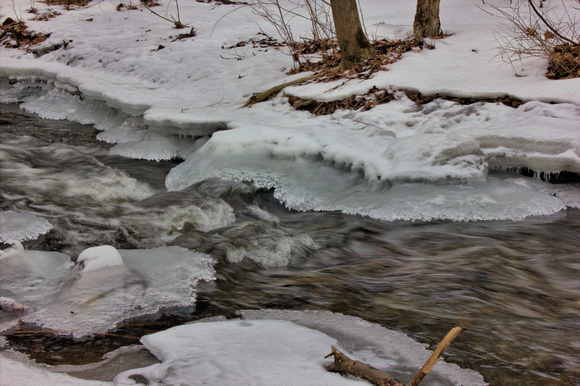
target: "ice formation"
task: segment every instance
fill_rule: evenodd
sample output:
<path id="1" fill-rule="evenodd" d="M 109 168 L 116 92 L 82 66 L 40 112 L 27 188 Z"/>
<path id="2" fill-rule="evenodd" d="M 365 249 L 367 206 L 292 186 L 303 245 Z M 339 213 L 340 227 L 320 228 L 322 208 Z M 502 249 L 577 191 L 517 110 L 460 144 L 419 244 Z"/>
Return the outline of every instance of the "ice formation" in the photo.
<path id="1" fill-rule="evenodd" d="M 70 277 L 72 273 L 73 263 L 69 256 L 58 252 L 52 252 L 25 250 L 21 243 L 17 241 L 11 241 L 11 247 L 0 252 L 0 295 L 9 297 L 27 306 L 31 303 L 35 304 L 55 295 Z"/>
<path id="2" fill-rule="evenodd" d="M 195 287 L 199 281 L 214 280 L 213 259 L 208 256 L 179 247 L 164 247 L 147 250 L 117 250 L 109 245 L 86 249 L 79 257 L 79 265 L 73 267 L 72 261 L 65 255 L 53 252 L 29 251 L 19 249 L 0 261 L 1 273 L 0 295 L 9 297 L 28 306 L 31 310 L 21 319 L 26 322 L 33 322 L 63 334 L 72 334 L 78 337 L 110 329 L 123 320 L 143 315 L 153 315 L 161 309 L 194 306 L 196 297 Z"/>
<path id="3" fill-rule="evenodd" d="M 162 363 L 153 365 L 143 369 L 131 370 L 120 374 L 114 379 L 117 384 L 132 384 L 130 376 L 135 374 L 143 376 L 152 384 L 189 384 L 194 380 L 198 384 L 259 385 L 288 384 L 297 385 L 330 384 L 336 385 L 367 384 L 363 381 L 344 378 L 337 374 L 327 372 L 323 367 L 324 357 L 328 352 L 331 345 L 336 345 L 336 340 L 319 332 L 285 321 L 250 320 L 244 321 L 237 320 L 200 323 L 180 326 L 154 334 L 143 337 L 142 342 Z"/>
<path id="4" fill-rule="evenodd" d="M 240 312 L 244 320 L 285 320 L 307 328 L 319 331 L 337 340 L 344 353 L 350 353 L 349 357 L 363 361 L 391 375 L 404 382 L 411 378 L 430 356 L 432 352 L 423 345 L 417 342 L 400 332 L 388 329 L 360 318 L 327 311 L 296 311 L 274 310 L 249 310 Z M 456 365 L 440 360 L 429 374 L 424 382 L 430 385 L 486 385 L 482 376 L 473 370 L 463 369 Z"/>
<path id="5" fill-rule="evenodd" d="M 0 211 L 0 243 L 6 243 L 10 240 L 24 241 L 34 239 L 41 235 L 46 233 L 52 229 L 52 224 L 47 220 L 30 213 L 22 213 L 11 211 Z"/>
<path id="6" fill-rule="evenodd" d="M 260 385 L 281 384 L 305 385 L 318 384 L 367 384 L 359 379 L 341 376 L 324 370 L 323 364 L 329 362 L 323 358 L 330 352 L 330 345 L 339 346 L 352 358 L 365 361 L 402 380 L 408 380 L 432 353 L 400 332 L 391 331 L 357 318 L 326 312 L 249 311 L 243 313 L 244 320 L 200 322 L 181 326 L 143 337 L 141 342 L 162 362 L 145 368 L 126 371 L 116 377 L 115 382 L 119 384 L 132 384 L 131 375 L 144 376 L 150 384 L 186 384 L 192 381 L 202 384 Z M 485 385 L 483 378 L 478 373 L 441 361 L 429 376 L 429 385 Z"/>
<path id="7" fill-rule="evenodd" d="M 63 373 L 54 373 L 48 368 L 37 365 L 28 360 L 24 360 L 17 355 L 11 355 L 5 352 L 0 352 L 0 384 L 14 386 L 47 385 L 72 386 L 100 386 L 113 385 L 109 382 L 93 381 L 74 377 Z"/>

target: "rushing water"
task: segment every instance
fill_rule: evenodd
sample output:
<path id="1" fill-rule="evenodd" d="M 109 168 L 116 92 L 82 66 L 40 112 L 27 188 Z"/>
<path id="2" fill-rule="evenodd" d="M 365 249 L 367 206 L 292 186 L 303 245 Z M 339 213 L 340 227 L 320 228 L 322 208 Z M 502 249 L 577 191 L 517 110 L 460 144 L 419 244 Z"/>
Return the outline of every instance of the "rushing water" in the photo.
<path id="1" fill-rule="evenodd" d="M 448 351 L 447 360 L 480 372 L 490 384 L 577 384 L 580 380 L 580 212 L 573 208 L 553 216 L 530 218 L 524 221 L 452 222 L 385 222 L 337 213 L 303 213 L 286 210 L 269 191 L 257 190 L 246 184 L 209 180 L 177 193 L 164 190 L 164 177 L 174 164 L 131 160 L 108 155 L 106 145 L 96 141 L 94 128 L 63 121 L 48 121 L 20 111 L 16 105 L 1 105 L 0 136 L 0 210 L 32 211 L 51 220 L 54 230 L 24 245 L 29 249 L 59 251 L 75 257 L 86 247 L 107 244 L 126 249 L 177 245 L 212 255 L 218 259 L 216 281 L 199 285 L 197 310 L 126 324 L 107 336 L 79 340 L 38 334 L 7 335 L 9 344 L 36 359 L 53 364 L 89 362 L 118 347 L 131 344 L 143 334 L 202 317 L 222 315 L 229 316 L 242 309 L 328 310 L 356 316 L 404 332 L 418 341 L 434 344 L 455 324 L 465 329 Z M 148 363 L 145 355 L 139 365 Z"/>

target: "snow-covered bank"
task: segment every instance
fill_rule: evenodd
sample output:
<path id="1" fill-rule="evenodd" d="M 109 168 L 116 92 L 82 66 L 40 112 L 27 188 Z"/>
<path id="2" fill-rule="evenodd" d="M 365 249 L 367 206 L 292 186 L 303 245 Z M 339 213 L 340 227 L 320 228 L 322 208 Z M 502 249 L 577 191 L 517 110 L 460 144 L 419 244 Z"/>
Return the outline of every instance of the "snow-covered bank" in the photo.
<path id="1" fill-rule="evenodd" d="M 292 208 L 303 210 L 339 210 L 387 220 L 448 218 L 453 220 L 514 219 L 557 212 L 568 206 L 580 206 L 580 193 L 573 185 L 563 188 L 519 177 L 489 176 L 490 170 L 527 167 L 537 172 L 580 172 L 580 79 L 552 81 L 542 76 L 547 63 L 536 60 L 524 63 L 527 77 L 514 77 L 511 68 L 495 61 L 494 18 L 477 8 L 479 0 L 443 3 L 441 13 L 443 28 L 455 35 L 436 42 L 436 50 L 409 53 L 388 71 L 378 73 L 369 80 L 295 86 L 285 91 L 294 95 L 321 100 L 330 100 L 368 91 L 371 87 L 416 89 L 422 92 L 477 97 L 508 95 L 529 101 L 516 109 L 497 104 L 479 103 L 467 106 L 440 100 L 419 107 L 400 94 L 395 101 L 368 111 L 338 111 L 327 117 L 313 117 L 309 113 L 293 111 L 282 96 L 248 109 L 240 107 L 250 95 L 287 79 L 284 73 L 292 64 L 284 50 L 249 44 L 228 48 L 257 37 L 260 30 L 274 35 L 273 27 L 253 14 L 248 7 L 192 3 L 180 8 L 182 20 L 196 27 L 197 36 L 184 40 L 172 40 L 177 31 L 167 22 L 144 10 L 117 12 L 113 2 L 68 11 L 48 22 L 26 21 L 33 30 L 53 32 L 44 47 L 71 40 L 66 47 L 36 58 L 32 53 L 3 49 L 0 74 L 3 78 L 3 101 L 21 101 L 23 107 L 47 117 L 94 123 L 103 131 L 98 138 L 117 144 L 111 153 L 150 160 L 183 157 L 186 161 L 169 175 L 166 186 L 177 190 L 209 177 L 244 179 L 275 190 L 279 199 Z M 389 3 L 368 0 L 361 2 L 369 32 L 390 37 L 405 35 L 411 29 L 414 6 L 410 1 Z M 305 34 L 309 26 L 295 21 L 292 28 Z M 19 0 L 15 9 L 24 11 L 29 3 Z M 14 11 L 5 4 L 0 9 L 4 16 Z M 39 3 L 41 11 L 49 7 Z"/>
<path id="2" fill-rule="evenodd" d="M 390 66 L 390 71 L 382 72 L 367 81 L 353 81 L 335 89 L 337 84 L 294 86 L 285 91 L 290 94 L 306 99 L 329 101 L 363 93 L 373 87 L 416 90 L 428 95 L 437 94 L 461 97 L 491 98 L 508 96 L 526 101 L 535 100 L 550 102 L 569 102 L 580 104 L 580 78 L 563 81 L 552 81 L 545 77 L 548 62 L 538 59 L 529 59 L 522 63 L 514 63 L 514 69 L 498 55 L 497 28 L 501 20 L 488 13 L 491 5 L 505 6 L 506 2 L 500 0 L 484 1 L 470 1 L 453 0 L 440 3 L 440 17 L 443 31 L 453 35 L 433 42 L 435 49 L 409 54 L 402 60 Z M 412 25 L 415 9 L 413 2 L 405 2 L 366 0 L 361 3 L 368 31 L 376 35 L 391 38 L 400 37 L 412 32 Z M 546 8 L 560 5 L 553 1 Z M 569 7 L 573 15 L 580 12 Z M 517 77 L 512 73 L 515 69 L 518 73 Z"/>

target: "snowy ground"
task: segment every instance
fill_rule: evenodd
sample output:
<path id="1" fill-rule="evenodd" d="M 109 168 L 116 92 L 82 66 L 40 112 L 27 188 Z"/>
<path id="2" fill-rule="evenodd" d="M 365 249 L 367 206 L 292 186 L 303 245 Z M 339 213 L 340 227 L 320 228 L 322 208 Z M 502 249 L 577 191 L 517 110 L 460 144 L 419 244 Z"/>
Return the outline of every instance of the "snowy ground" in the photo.
<path id="1" fill-rule="evenodd" d="M 16 0 L 15 5 L 2 4 L 2 16 L 22 17 L 33 30 L 53 33 L 40 49 L 71 40 L 66 47 L 36 58 L 33 53 L 3 49 L 0 75 L 18 82 L 9 87 L 4 83 L 3 100 L 23 100 L 23 107 L 45 116 L 94 123 L 104 131 L 99 138 L 117 144 L 111 152 L 125 156 L 150 159 L 187 158 L 168 176 L 167 187 L 177 190 L 211 176 L 252 180 L 258 185 L 276 188 L 277 197 L 289 207 L 302 210 L 339 210 L 387 220 L 448 218 L 453 220 L 520 219 L 527 216 L 549 214 L 580 203 L 580 195 L 575 187 L 558 187 L 517 176 L 489 175 L 489 171 L 526 167 L 538 172 L 580 171 L 580 79 L 552 81 L 543 77 L 547 64 L 539 59 L 516 64 L 520 78 L 513 75 L 512 68 L 499 60 L 494 33 L 498 20 L 480 9 L 481 1 L 443 2 L 441 12 L 443 29 L 454 35 L 435 42 L 436 49 L 409 53 L 388 71 L 376 74 L 371 80 L 299 85 L 285 90 L 288 94 L 327 101 L 366 91 L 373 86 L 389 89 L 414 89 L 426 93 L 479 97 L 513 96 L 529 102 L 516 109 L 497 104 L 480 103 L 467 106 L 440 100 L 419 108 L 400 93 L 395 101 L 368 111 L 337 111 L 332 116 L 314 117 L 308 113 L 292 111 L 283 96 L 250 108 L 241 108 L 247 97 L 288 79 L 284 72 L 292 67 L 286 50 L 248 45 L 227 49 L 239 42 L 262 38 L 260 31 L 276 36 L 272 26 L 252 13 L 248 7 L 190 2 L 179 7 L 182 21 L 196 28 L 197 37 L 173 41 L 180 30 L 144 9 L 116 11 L 117 2 L 105 1 L 69 11 L 49 21 L 30 21 L 28 0 Z M 412 2 L 362 1 L 365 23 L 371 36 L 402 37 L 410 33 L 414 9 Z M 294 18 L 292 28 L 307 37 L 308 25 Z M 174 16 L 174 2 L 156 9 Z M 57 8 L 35 3 L 40 12 Z"/>
<path id="2" fill-rule="evenodd" d="M 174 41 L 173 37 L 182 31 L 144 9 L 117 11 L 118 1 L 95 2 L 86 7 L 64 11 L 61 7 L 25 0 L 1 3 L 0 16 L 23 19 L 33 31 L 52 33 L 37 51 L 67 42 L 66 47 L 38 56 L 31 52 L 2 48 L 0 66 L 2 101 L 22 102 L 22 107 L 46 117 L 92 123 L 102 130 L 99 139 L 117 144 L 110 152 L 130 157 L 158 160 L 179 157 L 186 159 L 168 175 L 167 188 L 177 190 L 212 176 L 249 180 L 260 186 L 276 188 L 276 196 L 289 207 L 301 210 L 336 210 L 384 219 L 430 220 L 439 218 L 461 220 L 519 219 L 532 215 L 552 214 L 568 207 L 580 207 L 580 189 L 573 185 L 552 185 L 537 179 L 490 171 L 525 167 L 541 172 L 580 171 L 580 79 L 552 81 L 544 77 L 546 62 L 529 59 L 516 69 L 523 77 L 515 77 L 511 67 L 498 60 L 493 29 L 498 21 L 475 6 L 483 6 L 480 0 L 443 1 L 441 11 L 443 29 L 454 35 L 436 42 L 436 50 L 409 53 L 399 62 L 368 80 L 294 86 L 285 91 L 291 95 L 328 101 L 364 92 L 374 86 L 393 90 L 408 89 L 458 96 L 481 97 L 513 96 L 528 102 L 515 109 L 498 104 L 481 103 L 465 106 L 440 99 L 420 107 L 398 92 L 395 101 L 368 111 L 338 111 L 322 118 L 292 110 L 283 95 L 249 108 L 241 107 L 250 95 L 292 78 L 284 74 L 293 65 L 285 49 L 247 46 L 233 48 L 238 42 L 262 38 L 261 30 L 275 37 L 273 26 L 255 16 L 247 6 L 180 2 L 181 21 L 196 28 L 197 37 Z M 411 31 L 414 9 L 412 1 L 361 0 L 367 28 L 371 36 L 402 37 Z M 32 224 L 35 228 L 18 235 L 0 233 L 0 240 L 30 238 L 48 230 L 51 225 L 34 218 L 23 218 L 8 212 L 0 213 L 0 224 Z M 58 9 L 62 14 L 48 21 L 34 21 L 27 11 L 33 4 L 39 13 Z M 130 293 L 115 290 L 104 308 L 125 304 Z M 2 358 L 2 374 L 21 373 L 21 364 Z M 64 292 L 50 302 L 71 306 L 79 297 Z M 82 287 L 95 278 L 99 270 L 82 273 L 73 282 Z M 175 3 L 165 1 L 156 10 L 163 14 L 176 15 Z M 60 330 L 57 317 L 35 314 Z M 292 26 L 306 36 L 309 26 L 296 20 Z M 130 265 L 132 252 L 124 251 L 125 264 Z M 321 337 L 325 348 L 332 338 Z M 55 379 L 53 383 L 64 384 L 71 380 Z M 161 265 L 152 254 L 152 266 Z M 164 362 L 163 372 L 174 364 Z M 203 272 L 210 280 L 210 267 Z M 114 322 L 103 320 L 103 327 Z"/>

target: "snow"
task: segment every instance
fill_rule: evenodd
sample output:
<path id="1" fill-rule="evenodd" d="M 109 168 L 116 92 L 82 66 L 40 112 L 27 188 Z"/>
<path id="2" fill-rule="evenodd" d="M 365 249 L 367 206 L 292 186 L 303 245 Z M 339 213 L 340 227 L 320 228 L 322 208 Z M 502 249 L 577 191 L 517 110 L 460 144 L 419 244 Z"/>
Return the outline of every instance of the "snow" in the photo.
<path id="1" fill-rule="evenodd" d="M 544 77 L 548 63 L 542 60 L 529 60 L 522 64 L 516 63 L 519 77 L 514 76 L 512 67 L 503 61 L 499 55 L 497 37 L 499 33 L 500 20 L 489 13 L 493 11 L 490 6 L 505 6 L 505 2 L 500 0 L 484 1 L 465 1 L 454 0 L 440 3 L 440 18 L 443 31 L 454 34 L 441 40 L 430 41 L 436 49 L 411 53 L 404 59 L 390 66 L 390 70 L 379 74 L 368 81 L 353 80 L 343 87 L 333 90 L 334 85 L 293 86 L 286 92 L 306 99 L 335 100 L 365 92 L 373 87 L 418 90 L 427 95 L 439 94 L 463 97 L 479 97 L 492 98 L 506 95 L 527 101 L 532 100 L 580 103 L 580 79 L 555 82 Z M 404 5 L 390 0 L 387 6 L 382 0 L 368 0 L 360 2 L 368 32 L 391 38 L 400 38 L 411 32 L 415 6 L 412 2 Z M 557 6 L 553 0 L 546 8 Z"/>
<path id="2" fill-rule="evenodd" d="M 71 40 L 65 48 L 36 57 L 34 53 L 2 48 L 1 76 L 4 101 L 22 101 L 22 107 L 46 117 L 93 123 L 102 131 L 98 138 L 115 144 L 112 154 L 154 160 L 179 157 L 187 160 L 168 175 L 167 187 L 178 190 L 209 177 L 254 181 L 256 185 L 276 189 L 276 196 L 291 208 L 302 210 L 337 210 L 387 219 L 431 220 L 519 219 L 533 215 L 551 214 L 578 202 L 578 187 L 567 188 L 566 195 L 555 195 L 557 189 L 541 182 L 523 182 L 524 176 L 497 177 L 489 171 L 526 167 L 538 172 L 580 171 L 580 79 L 551 81 L 544 76 L 547 62 L 530 58 L 516 64 L 519 77 L 499 58 L 496 37 L 499 20 L 478 7 L 488 8 L 478 0 L 447 2 L 441 5 L 442 27 L 453 35 L 433 42 L 437 48 L 408 53 L 398 62 L 369 79 L 298 85 L 285 89 L 287 94 L 320 100 L 333 100 L 365 92 L 371 88 L 418 90 L 425 94 L 477 97 L 513 96 L 527 102 L 515 109 L 494 103 L 478 103 L 467 106 L 441 99 L 419 107 L 398 92 L 395 101 L 367 111 L 338 111 L 324 118 L 292 110 L 283 95 L 249 108 L 241 107 L 250 95 L 300 75 L 286 76 L 292 60 L 282 48 L 246 46 L 227 48 L 256 37 L 260 31 L 276 36 L 273 27 L 252 13 L 250 7 L 192 2 L 180 7 L 181 21 L 195 27 L 197 36 L 182 40 L 173 39 L 180 30 L 144 9 L 116 11 L 113 1 L 71 10 L 47 22 L 25 20 L 32 30 L 52 32 L 41 48 Z M 399 39 L 411 31 L 415 4 L 366 0 L 360 2 L 369 34 Z M 15 5 L 1 4 L 0 12 L 7 16 L 17 10 L 27 19 L 28 0 L 15 0 Z M 309 25 L 297 17 L 291 23 L 298 36 L 308 36 Z M 157 9 L 169 16 L 176 12 L 168 3 Z M 40 13 L 53 7 L 36 3 Z M 528 205 L 518 205 L 518 197 L 527 197 Z M 502 5 L 501 0 L 490 0 L 485 4 Z M 478 190 L 481 199 L 472 196 Z"/>
<path id="3" fill-rule="evenodd" d="M 60 334 L 71 334 L 77 337 L 106 331 L 114 327 L 121 321 L 143 315 L 155 315 L 158 311 L 175 307 L 190 307 L 195 305 L 197 282 L 214 280 L 214 258 L 179 247 L 163 247 L 147 250 L 117 250 L 110 246 L 100 246 L 87 249 L 78 256 L 78 264 L 74 266 L 69 256 L 56 252 L 28 251 L 16 244 L 0 261 L 0 296 L 5 296 L 30 308 L 25 315 L 17 315 L 22 321 L 34 323 L 56 331 Z"/>
<path id="4" fill-rule="evenodd" d="M 82 272 L 87 272 L 101 269 L 116 266 L 124 266 L 123 260 L 116 248 L 108 245 L 102 245 L 104 246 L 92 247 L 81 252 L 76 261 L 83 264 Z"/>
<path id="5" fill-rule="evenodd" d="M 9 211 L 0 211 L 0 243 L 6 243 L 12 240 L 22 241 L 34 239 L 41 235 L 46 233 L 52 229 L 52 225 L 48 220 L 29 213 L 21 213 L 7 210 Z"/>
<path id="6" fill-rule="evenodd" d="M 322 366 L 331 361 L 323 358 L 330 352 L 330 346 L 336 346 L 353 359 L 363 360 L 392 375 L 404 380 L 410 379 L 432 353 L 400 332 L 391 331 L 356 318 L 328 312 L 245 311 L 243 320 L 219 321 L 204 321 L 176 327 L 143 337 L 140 341 L 162 362 L 145 368 L 126 371 L 115 377 L 115 384 L 135 384 L 129 377 L 133 375 L 143 376 L 152 384 L 189 384 L 193 380 L 200 384 L 262 385 L 283 384 L 303 385 L 322 384 L 368 384 L 358 379 L 327 372 Z M 456 384 L 483 385 L 484 381 L 478 373 L 440 361 L 429 376 L 429 385 L 451 385 Z"/>

